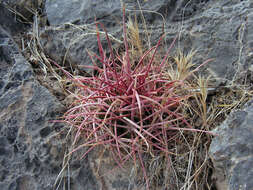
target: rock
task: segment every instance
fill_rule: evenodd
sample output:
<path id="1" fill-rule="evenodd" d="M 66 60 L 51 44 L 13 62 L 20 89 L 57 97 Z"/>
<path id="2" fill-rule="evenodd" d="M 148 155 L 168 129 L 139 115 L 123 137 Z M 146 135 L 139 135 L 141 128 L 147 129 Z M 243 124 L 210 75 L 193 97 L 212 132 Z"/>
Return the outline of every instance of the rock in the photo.
<path id="1" fill-rule="evenodd" d="M 96 31 L 94 21 L 95 19 L 103 24 L 110 35 L 111 34 L 115 39 L 111 39 L 114 45 L 119 46 L 122 44 L 122 31 L 118 24 L 122 19 L 122 8 L 120 1 L 116 0 L 111 0 L 105 4 L 103 1 L 75 1 L 75 3 L 67 1 L 55 1 L 47 1 L 45 6 L 49 22 L 52 26 L 57 25 L 61 25 L 61 29 L 59 30 L 52 27 L 46 30 L 41 33 L 41 42 L 45 52 L 59 63 L 63 63 L 63 60 L 73 65 L 93 65 L 88 55 L 87 50 L 98 53 Z M 149 10 L 158 10 L 165 1 L 165 0 L 159 2 L 155 1 L 145 4 Z M 137 6 L 137 3 L 132 1 L 125 1 L 130 9 Z M 107 43 L 103 34 L 101 37 L 105 49 L 108 50 Z M 70 25 L 63 27 L 64 23 L 74 23 L 79 25 L 75 27 Z M 84 70 L 90 72 L 90 70 L 79 67 L 80 70 Z M 86 25 L 92 23 L 92 25 Z"/>
<path id="2" fill-rule="evenodd" d="M 122 14 L 122 8 L 121 1 L 115 0 L 109 0 L 105 4 L 103 0 L 90 1 L 88 0 L 82 1 L 84 0 L 77 0 L 73 3 L 66 0 L 57 0 L 53 1 L 47 0 L 45 6 L 49 22 L 52 25 L 59 25 L 70 22 L 73 23 L 82 23 L 86 24 L 90 23 L 94 23 L 95 18 L 100 21 L 101 21 L 105 24 L 106 28 L 111 27 L 121 20 Z M 151 0 L 147 2 L 141 2 L 141 6 L 146 10 L 157 11 L 167 4 L 172 1 L 163 0 L 159 1 Z M 129 10 L 129 11 L 138 8 L 137 2 L 129 0 L 124 0 L 124 2 Z"/>
<path id="3" fill-rule="evenodd" d="M 253 189 L 253 167 L 252 169 L 253 161 L 253 128 L 252 130 L 253 122 L 253 101 L 248 103 L 247 107 L 241 110 L 234 111 L 224 122 L 221 126 L 217 127 L 214 132 L 218 134 L 213 140 L 211 144 L 209 152 L 215 167 L 215 173 L 214 177 L 217 178 L 217 187 L 221 186 L 218 190 L 249 190 Z"/>
<path id="4" fill-rule="evenodd" d="M 77 66 L 75 65 L 82 65 L 82 62 L 86 63 L 87 65 L 91 65 L 91 62 L 86 50 L 89 46 L 90 51 L 91 50 L 97 51 L 96 40 L 96 36 L 93 34 L 87 36 L 82 34 L 80 31 L 71 29 L 71 30 L 68 29 L 60 31 L 55 31 L 53 28 L 52 30 L 48 29 L 48 30 L 42 32 L 41 37 L 41 43 L 47 55 L 50 55 L 50 59 L 51 58 L 58 63 L 65 65 L 65 62 L 69 63 L 75 67 Z"/>
<path id="5" fill-rule="evenodd" d="M 34 13 L 41 11 L 42 3 L 43 5 L 43 0 L 2 0 L 0 3 L 1 3 L 8 9 L 16 14 L 18 18 L 24 21 L 28 22 L 33 20 Z"/>
<path id="6" fill-rule="evenodd" d="M 47 29 L 41 32 L 41 36 L 40 37 L 42 45 L 46 54 L 50 56 L 53 60 L 60 64 L 64 65 L 69 62 L 74 68 L 79 66 L 79 70 L 89 72 L 92 70 L 84 68 L 83 69 L 82 65 L 92 65 L 92 62 L 87 52 L 87 50 L 98 53 L 98 47 L 97 42 L 96 31 L 94 27 L 85 31 L 79 31 L 81 30 L 76 28 L 70 27 L 64 28 L 59 31 L 52 28 Z M 101 39 L 105 49 L 107 44 L 107 43 L 104 35 Z M 118 30 L 118 34 L 121 32 L 119 28 L 114 30 L 115 34 Z M 117 45 L 121 43 L 116 42 Z"/>
<path id="7" fill-rule="evenodd" d="M 103 0 L 94 1 L 90 1 L 86 0 L 85 1 L 79 0 L 73 2 L 65 0 L 61 1 L 59 0 L 55 0 L 57 1 L 46 1 L 46 10 L 48 18 L 49 21 L 51 25 L 56 25 L 63 24 L 69 22 L 73 23 L 76 22 L 84 21 L 84 23 L 90 22 L 94 22 L 95 17 L 99 18 L 97 19 L 103 18 L 110 17 L 110 15 L 114 15 L 115 11 L 121 12 L 119 10 L 121 6 L 121 5 L 120 1 L 115 0 L 111 0 L 105 3 L 104 2 Z M 67 17 L 65 16 L 68 15 Z"/>
<path id="8" fill-rule="evenodd" d="M 164 31 L 168 35 L 165 37 L 166 43 L 165 48 L 169 46 L 176 34 L 180 33 L 179 39 L 174 49 L 181 48 L 184 52 L 188 52 L 193 49 L 198 49 L 198 54 L 193 58 L 197 65 L 208 59 L 211 58 L 215 59 L 204 67 L 208 68 L 219 81 L 226 80 L 230 81 L 242 71 L 250 67 L 249 61 L 251 60 L 252 32 L 251 22 L 252 12 L 252 4 L 250 0 L 242 1 L 219 1 L 211 2 L 207 0 L 181 1 L 176 1 L 164 0 L 162 1 L 142 1 L 140 4 L 144 11 L 144 15 L 147 23 L 148 30 L 152 31 L 151 40 L 151 44 L 155 44 Z M 42 33 L 41 38 L 46 52 L 55 59 L 58 55 L 57 61 L 61 64 L 65 56 L 66 60 L 74 65 L 90 65 L 91 61 L 86 52 L 86 48 L 96 53 L 98 52 L 97 47 L 94 25 L 86 25 L 94 22 L 95 14 L 98 21 L 102 22 L 109 33 L 119 41 L 112 40 L 114 44 L 122 45 L 122 29 L 118 24 L 122 19 L 122 13 L 119 1 L 109 1 L 106 5 L 98 1 L 77 1 L 70 6 L 69 1 L 51 1 L 47 0 L 45 6 L 50 25 L 62 25 L 60 30 L 53 27 Z M 125 0 L 127 16 L 136 14 L 139 19 L 141 33 L 145 35 L 144 27 L 141 23 L 140 11 L 133 11 L 139 8 L 137 2 L 129 1 Z M 63 26 L 67 21 L 76 24 L 76 27 L 68 25 Z M 104 40 L 104 47 L 108 49 Z"/>
<path id="9" fill-rule="evenodd" d="M 55 134 L 64 128 L 62 124 L 49 121 L 56 119 L 61 115 L 64 108 L 56 98 L 44 87 L 39 84 L 35 77 L 31 66 L 20 53 L 16 45 L 7 33 L 0 27 L 0 164 L 0 189 L 3 190 L 35 190 L 52 189 L 56 179 L 61 169 L 63 159 L 67 142 L 65 138 L 64 131 L 61 131 L 62 135 Z M 62 176 L 71 180 L 71 187 L 76 190 L 91 189 L 98 189 L 96 182 L 89 165 L 86 161 L 73 158 L 70 163 L 71 173 Z"/>
<path id="10" fill-rule="evenodd" d="M 19 32 L 23 31 L 27 28 L 26 25 L 20 22 L 15 19 L 15 13 L 11 12 L 6 6 L 5 4 L 0 1 L 0 22 L 2 27 L 11 34 L 13 35 L 18 33 Z"/>
<path id="11" fill-rule="evenodd" d="M 66 0 L 54 0 L 56 1 L 47 0 L 45 5 L 48 18 L 50 25 L 59 25 L 70 22 L 73 23 L 93 23 L 95 18 L 103 22 L 107 23 L 106 27 L 108 28 L 108 25 L 112 26 L 112 23 L 116 24 L 117 19 L 122 17 L 122 6 L 121 1 L 113 0 L 109 0 L 105 4 L 103 0 L 92 1 L 87 1 L 77 0 L 73 3 Z M 144 14 L 147 21 L 152 22 L 157 18 L 161 19 L 161 15 L 174 21 L 181 21 L 184 12 L 184 19 L 193 16 L 195 13 L 200 11 L 209 0 L 194 0 L 190 1 L 184 0 L 180 1 L 168 0 L 163 0 L 159 1 L 153 0 L 146 1 L 141 1 L 139 2 Z M 140 11 L 134 11 L 140 9 L 137 1 L 123 0 L 123 2 L 126 6 L 126 11 L 129 12 L 133 11 L 138 15 L 140 15 Z M 146 14 L 147 11 L 150 14 Z"/>
<path id="12" fill-rule="evenodd" d="M 198 49 L 198 54 L 194 57 L 194 61 L 201 63 L 209 58 L 215 59 L 205 66 L 210 70 L 218 80 L 225 79 L 231 81 L 239 73 L 244 69 L 249 69 L 244 66 L 247 65 L 245 59 L 248 55 L 248 51 L 246 47 L 246 43 L 245 39 L 249 30 L 251 32 L 251 25 L 246 21 L 252 11 L 252 7 L 250 5 L 250 1 L 244 1 L 240 2 L 236 1 L 224 1 L 215 1 L 211 3 L 206 3 L 201 12 L 196 13 L 193 17 L 188 17 L 182 22 L 167 23 L 168 27 L 166 29 L 169 34 L 173 32 L 176 33 L 180 32 L 179 44 L 178 46 L 186 52 L 192 49 Z"/>
<path id="13" fill-rule="evenodd" d="M 68 1 L 59 1 L 46 1 L 45 7 L 49 22 L 53 26 L 43 31 L 40 36 L 42 45 L 46 53 L 52 58 L 59 63 L 66 61 L 73 65 L 91 65 L 91 61 L 85 49 L 87 49 L 93 52 L 98 53 L 95 24 L 88 25 L 86 24 L 94 23 L 94 18 L 95 18 L 104 25 L 109 34 L 113 36 L 111 39 L 114 45 L 118 48 L 122 43 L 122 29 L 118 24 L 122 19 L 122 10 L 120 2 L 112 0 L 105 4 L 98 1 L 75 1 L 75 3 L 71 3 Z M 144 15 L 148 25 L 161 26 L 162 15 L 167 18 L 168 16 L 168 23 L 171 20 L 179 20 L 180 14 L 185 9 L 186 1 L 179 3 L 167 0 L 159 1 L 152 0 L 147 2 L 143 1 L 140 4 L 143 10 L 148 10 L 148 13 L 144 11 Z M 127 14 L 136 14 L 140 21 L 141 20 L 140 11 L 130 11 L 135 9 L 139 9 L 137 2 L 125 0 Z M 186 11 L 188 15 L 192 15 L 197 12 L 196 7 L 201 8 L 206 1 L 199 3 L 196 1 L 192 1 Z M 154 28 L 154 37 L 152 37 L 152 44 L 155 44 L 162 32 Z M 104 44 L 104 48 L 108 50 L 107 44 L 105 36 L 101 35 Z M 143 34 L 145 29 L 140 24 L 140 28 Z M 74 23 L 74 26 L 66 23 Z M 55 25 L 61 25 L 58 27 L 52 27 Z M 81 66 L 79 69 L 83 70 Z M 154 13 L 156 11 L 159 13 Z"/>

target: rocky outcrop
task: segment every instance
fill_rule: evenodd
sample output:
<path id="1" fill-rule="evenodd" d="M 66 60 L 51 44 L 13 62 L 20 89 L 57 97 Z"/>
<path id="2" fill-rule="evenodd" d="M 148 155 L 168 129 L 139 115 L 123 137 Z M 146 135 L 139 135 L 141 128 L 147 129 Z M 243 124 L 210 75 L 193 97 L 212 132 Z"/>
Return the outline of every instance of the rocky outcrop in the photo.
<path id="1" fill-rule="evenodd" d="M 117 23 L 117 19 L 122 17 L 122 5 L 120 1 L 114 0 L 109 0 L 105 4 L 103 0 L 92 1 L 86 1 L 78 0 L 73 3 L 66 0 L 60 0 L 50 1 L 50 0 L 46 2 L 46 10 L 48 17 L 48 19 L 51 25 L 57 25 L 64 24 L 68 22 L 75 23 L 83 23 L 87 24 L 89 23 L 93 23 L 95 18 L 104 22 L 109 25 L 115 24 Z M 133 11 L 138 15 L 140 15 L 140 11 L 134 11 L 137 10 L 141 7 L 144 11 L 145 17 L 149 22 L 154 22 L 156 18 L 161 19 L 160 14 L 170 21 L 178 21 L 182 20 L 182 12 L 184 12 L 184 19 L 192 16 L 201 11 L 209 0 L 192 0 L 190 3 L 186 0 L 179 1 L 167 0 L 155 1 L 157 0 L 142 1 L 138 1 L 124 0 L 122 1 L 126 6 L 126 7 L 129 12 Z M 146 14 L 147 11 L 150 14 Z M 65 16 L 68 15 L 68 17 Z"/>
<path id="2" fill-rule="evenodd" d="M 195 62 L 200 63 L 209 58 L 215 58 L 207 66 L 217 78 L 227 79 L 231 80 L 239 72 L 248 68 L 251 55 L 252 37 L 251 19 L 253 6 L 252 2 L 248 0 L 244 1 L 199 1 L 198 0 L 192 1 L 152 1 L 141 1 L 141 7 L 147 23 L 148 30 L 152 32 L 150 43 L 155 44 L 164 31 L 166 35 L 167 46 L 172 40 L 176 34 L 180 34 L 179 39 L 175 48 L 180 48 L 187 52 L 192 49 L 197 49 L 199 53 L 195 58 Z M 86 25 L 94 22 L 95 16 L 98 21 L 102 22 L 107 30 L 112 36 L 112 43 L 119 47 L 122 42 L 122 30 L 118 23 L 122 20 L 121 4 L 117 1 L 110 1 L 104 4 L 99 1 L 76 1 L 73 4 L 68 1 L 59 1 L 46 1 L 46 10 L 51 27 L 41 34 L 42 42 L 46 52 L 58 61 L 62 62 L 62 60 L 68 61 L 73 64 L 82 65 L 89 65 L 91 62 L 86 52 L 86 48 L 97 53 L 96 38 L 94 24 Z M 140 23 L 142 23 L 140 14 L 139 7 L 136 1 L 125 1 L 127 16 L 136 14 Z M 140 32 L 145 35 L 144 24 L 140 24 Z M 77 26 L 65 24 L 71 22 Z M 59 26 L 55 29 L 53 26 Z M 145 38 L 145 42 L 149 41 Z M 57 59 L 55 55 L 59 55 Z"/>
<path id="3" fill-rule="evenodd" d="M 63 156 L 66 150 L 64 147 L 66 143 L 65 138 L 56 133 L 64 127 L 59 124 L 50 121 L 57 118 L 60 115 L 64 108 L 56 98 L 44 87 L 39 84 L 35 77 L 31 66 L 20 53 L 16 45 L 7 33 L 0 27 L 0 164 L 0 190 L 35 190 L 52 189 L 56 179 L 61 169 Z M 81 164 L 80 160 L 74 158 L 72 165 L 73 173 L 68 174 L 71 181 L 73 189 L 79 190 L 88 189 L 96 189 L 96 182 L 95 182 L 88 164 Z"/>
<path id="4" fill-rule="evenodd" d="M 219 190 L 239 190 L 249 190 L 253 189 L 253 167 L 252 169 L 253 161 L 253 101 L 251 101 L 244 109 L 235 111 L 226 119 L 226 121 L 214 131 L 218 136 L 214 138 L 211 144 L 210 149 L 210 154 L 214 164 L 215 170 L 214 176 L 217 181 L 217 186 Z"/>

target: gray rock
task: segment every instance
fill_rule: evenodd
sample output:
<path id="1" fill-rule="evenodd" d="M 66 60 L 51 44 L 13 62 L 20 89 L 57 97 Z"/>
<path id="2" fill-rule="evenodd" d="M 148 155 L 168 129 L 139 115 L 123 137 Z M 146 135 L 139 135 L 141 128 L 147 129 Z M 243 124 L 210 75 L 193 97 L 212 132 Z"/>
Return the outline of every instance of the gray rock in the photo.
<path id="1" fill-rule="evenodd" d="M 26 22 L 32 21 L 33 19 L 34 13 L 42 10 L 40 10 L 43 3 L 43 0 L 2 0 L 0 3 L 2 3 L 5 7 L 7 9 L 16 14 L 16 18 Z"/>
<path id="2" fill-rule="evenodd" d="M 70 2 L 66 0 L 47 0 L 45 6 L 49 21 L 51 25 L 58 25 L 63 24 L 68 22 L 77 23 L 89 23 L 94 22 L 95 16 L 97 20 L 105 21 L 109 26 L 109 23 L 116 23 L 117 19 L 122 17 L 122 6 L 121 1 L 112 0 L 106 1 L 106 3 L 102 0 L 91 1 L 85 0 L 78 0 L 74 2 Z M 158 18 L 161 19 L 160 14 L 172 21 L 181 21 L 181 20 L 192 16 L 196 13 L 200 11 L 209 0 L 191 0 L 190 2 L 187 0 L 178 1 L 170 0 L 162 0 L 158 1 L 154 0 L 147 1 L 139 1 L 140 5 L 144 11 L 145 18 L 150 22 L 154 22 L 154 20 Z M 140 10 L 137 1 L 127 0 L 122 1 L 126 6 L 126 11 L 129 12 L 136 10 Z M 140 11 L 136 11 L 137 16 L 140 15 Z M 147 11 L 150 14 L 146 14 Z M 159 14 L 153 12 L 157 12 Z"/>
<path id="3" fill-rule="evenodd" d="M 41 42 L 46 53 L 52 58 L 59 63 L 66 61 L 73 65 L 91 65 L 91 61 L 87 53 L 86 49 L 98 53 L 95 25 L 94 24 L 86 25 L 94 22 L 95 15 L 97 20 L 105 25 L 106 30 L 115 38 L 110 38 L 116 48 L 122 45 L 122 28 L 118 26 L 122 19 L 122 10 L 120 1 L 110 1 L 106 3 L 102 3 L 99 1 L 76 1 L 74 3 L 67 1 L 53 1 L 47 0 L 45 6 L 49 22 L 52 26 L 57 25 L 61 25 L 56 28 L 54 27 L 48 28 L 41 33 Z M 189 3 L 186 1 L 177 2 L 168 0 L 158 1 L 153 0 L 147 2 L 141 1 L 140 4 L 143 10 L 147 10 L 143 12 L 148 26 L 152 26 L 153 33 L 152 40 L 151 40 L 154 45 L 162 33 L 158 26 L 161 26 L 162 19 L 161 15 L 168 19 L 168 24 L 174 20 L 180 21 L 180 16 L 183 12 L 188 15 L 193 15 L 201 10 L 201 7 L 208 1 L 202 1 L 200 2 L 196 0 Z M 139 8 L 137 1 L 129 1 L 125 0 L 127 14 L 136 14 L 140 21 L 140 11 L 133 11 Z M 108 52 L 108 47 L 104 35 L 101 35 L 102 41 L 104 47 Z M 77 28 L 64 23 L 72 23 L 76 24 Z M 140 29 L 144 35 L 144 28 L 140 24 Z M 172 36 L 175 36 L 175 32 L 172 30 Z M 80 70 L 86 70 L 81 67 Z"/>
<path id="4" fill-rule="evenodd" d="M 5 4 L 0 1 L 0 21 L 1 27 L 2 27 L 7 31 L 13 35 L 19 33 L 17 32 L 23 31 L 26 27 L 26 25 L 20 22 L 19 23 L 15 17 L 15 14 L 8 9 Z"/>
<path id="5" fill-rule="evenodd" d="M 144 11 L 144 15 L 147 23 L 148 30 L 152 31 L 151 44 L 155 44 L 164 31 L 167 35 L 165 49 L 169 46 L 176 34 L 180 33 L 179 39 L 176 44 L 174 49 L 181 48 L 184 52 L 188 52 L 193 49 L 197 49 L 199 54 L 194 57 L 194 61 L 199 64 L 210 58 L 215 59 L 206 66 L 218 80 L 227 79 L 230 81 L 239 73 L 243 70 L 249 69 L 252 56 L 252 15 L 252 9 L 253 5 L 250 0 L 240 1 L 229 1 L 225 0 L 219 1 L 198 0 L 186 1 L 178 1 L 164 0 L 162 1 L 141 1 L 141 6 Z M 69 63 L 81 65 L 90 65 L 91 61 L 86 52 L 86 48 L 96 53 L 98 52 L 97 47 L 94 25 L 86 25 L 94 22 L 95 14 L 98 21 L 102 22 L 109 33 L 120 41 L 112 40 L 116 47 L 122 46 L 122 29 L 118 24 L 122 19 L 122 13 L 119 1 L 110 1 L 106 4 L 99 1 L 78 1 L 70 5 L 69 1 L 48 0 L 46 3 L 46 11 L 50 25 L 60 25 L 69 22 L 75 23 L 80 28 L 76 28 L 66 25 L 56 29 L 51 28 L 41 34 L 41 40 L 46 52 L 60 63 L 62 63 L 64 56 Z M 140 11 L 133 11 L 139 9 L 137 1 L 124 1 L 126 4 L 126 9 L 127 15 L 137 14 L 140 22 L 141 23 Z M 104 47 L 108 50 L 103 34 L 102 36 Z M 141 24 L 140 27 L 141 33 L 145 35 L 144 28 Z M 77 11 L 70 11 L 73 9 Z"/>
<path id="6" fill-rule="evenodd" d="M 50 55 L 50 59 L 51 58 L 58 63 L 63 65 L 69 62 L 74 68 L 81 65 L 93 65 L 87 51 L 88 50 L 92 52 L 98 52 L 97 38 L 96 35 L 95 28 L 90 29 L 87 31 L 80 31 L 79 29 L 75 29 L 71 27 L 72 28 L 63 29 L 59 31 L 52 29 L 47 29 L 41 33 L 41 43 L 47 55 Z M 102 42 L 105 48 L 107 43 L 104 36 L 102 38 Z M 79 70 L 83 71 L 90 72 L 90 70 L 85 68 L 79 67 Z M 115 31 L 119 31 L 119 29 L 115 29 Z"/>
<path id="7" fill-rule="evenodd" d="M 167 24 L 168 26 L 167 31 L 170 35 L 172 32 L 176 33 L 180 32 L 180 37 L 177 46 L 187 52 L 192 49 L 197 49 L 199 54 L 194 57 L 194 61 L 201 63 L 209 58 L 215 59 L 205 66 L 219 79 L 226 79 L 230 80 L 234 78 L 236 74 L 240 73 L 243 70 L 248 69 L 246 60 L 249 53 L 247 46 L 246 38 L 253 38 L 248 36 L 248 35 L 252 29 L 251 25 L 247 20 L 252 11 L 251 2 L 249 1 L 224 1 L 213 1 L 210 3 L 205 4 L 204 10 L 191 17 L 186 18 L 183 22 Z"/>
<path id="8" fill-rule="evenodd" d="M 106 1 L 106 3 L 102 0 L 91 1 L 87 0 L 79 0 L 72 2 L 65 0 L 47 0 L 45 6 L 49 22 L 52 25 L 58 25 L 63 24 L 68 22 L 75 23 L 83 23 L 87 24 L 89 23 L 93 23 L 95 19 L 105 22 L 107 27 L 117 24 L 118 19 L 122 17 L 122 8 L 121 1 L 115 0 L 110 0 Z M 159 11 L 161 9 L 169 3 L 170 5 L 171 1 L 163 0 L 160 1 L 152 0 L 146 3 L 141 1 L 141 4 L 145 10 L 155 11 Z M 126 4 L 128 10 L 130 11 L 138 8 L 137 1 L 126 0 L 122 1 Z"/>
<path id="9" fill-rule="evenodd" d="M 0 164 L 0 190 L 34 190 L 53 189 L 53 185 L 61 169 L 64 154 L 66 150 L 66 143 L 68 143 L 65 138 L 64 131 L 61 131 L 62 135 L 55 135 L 58 131 L 62 129 L 64 125 L 49 121 L 56 119 L 61 115 L 64 108 L 56 98 L 44 87 L 39 84 L 35 77 L 32 69 L 30 65 L 19 52 L 13 41 L 4 30 L 0 27 Z M 98 187 L 89 165 L 87 161 L 81 161 L 77 158 L 73 158 L 70 163 L 71 169 L 71 173 L 69 173 L 70 185 L 71 189 L 79 190 L 88 189 L 97 189 Z M 64 174 L 65 179 L 68 175 Z"/>
<path id="10" fill-rule="evenodd" d="M 226 119 L 222 125 L 216 128 L 215 132 L 218 136 L 214 138 L 211 144 L 210 149 L 210 155 L 213 161 L 215 169 L 215 173 L 214 177 L 217 178 L 217 182 L 219 189 L 226 190 L 224 189 L 233 190 L 249 190 L 253 189 L 253 180 L 252 182 L 253 174 L 253 128 L 252 130 L 253 122 L 253 100 L 244 109 L 235 111 Z"/>
<path id="11" fill-rule="evenodd" d="M 103 0 L 94 1 L 84 0 L 78 0 L 73 2 L 71 1 L 64 0 L 62 1 L 58 0 L 54 0 L 54 1 L 49 0 L 47 1 L 46 2 L 46 10 L 49 22 L 53 25 L 63 24 L 67 22 L 75 22 L 84 21 L 84 23 L 90 22 L 94 22 L 95 16 L 99 19 L 101 18 L 105 18 L 115 13 L 115 11 L 119 11 L 121 5 L 120 1 L 116 0 L 109 0 L 105 4 Z"/>

